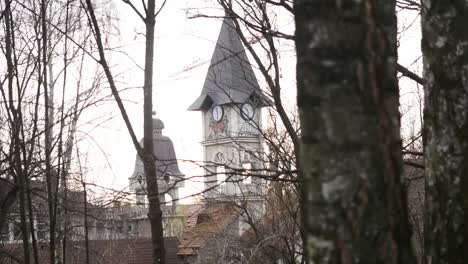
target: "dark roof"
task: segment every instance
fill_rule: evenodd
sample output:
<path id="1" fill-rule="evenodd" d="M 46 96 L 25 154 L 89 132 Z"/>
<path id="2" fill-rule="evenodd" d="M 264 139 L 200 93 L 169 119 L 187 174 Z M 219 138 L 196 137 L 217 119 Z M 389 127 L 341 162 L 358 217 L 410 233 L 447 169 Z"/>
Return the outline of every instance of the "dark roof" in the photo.
<path id="1" fill-rule="evenodd" d="M 186 256 L 196 255 L 198 250 L 204 246 L 208 241 L 223 230 L 238 217 L 239 213 L 233 205 L 229 204 L 214 204 L 200 212 L 197 216 L 196 223 L 184 233 L 176 255 L 181 257 Z"/>
<path id="2" fill-rule="evenodd" d="M 161 175 L 165 172 L 168 172 L 175 176 L 184 176 L 184 174 L 180 172 L 173 143 L 169 137 L 162 135 L 161 130 L 164 129 L 164 124 L 161 120 L 157 118 L 153 118 L 153 130 L 159 130 L 159 133 L 153 133 L 153 148 L 154 154 L 157 158 L 156 162 L 157 175 Z M 143 138 L 139 144 L 143 145 Z M 137 154 L 137 159 L 139 158 Z"/>
<path id="3" fill-rule="evenodd" d="M 169 172 L 175 176 L 183 176 L 183 173 L 179 169 L 175 151 L 174 146 L 170 138 L 162 135 L 153 135 L 153 139 L 154 153 L 157 159 L 156 163 L 157 175 L 161 175 L 163 171 L 164 172 Z"/>
<path id="4" fill-rule="evenodd" d="M 145 238 L 139 238 L 135 239 L 109 240 L 89 240 L 90 263 L 115 264 L 115 263 L 136 264 L 152 264 L 152 243 L 151 239 Z M 76 264 L 85 263 L 85 241 L 69 241 L 67 244 L 68 248 L 67 253 L 67 263 Z M 164 247 L 166 252 L 165 263 L 170 264 L 178 264 L 176 252 L 177 252 L 178 240 L 174 237 L 164 237 Z M 21 256 L 23 247 L 19 244 L 8 244 L 1 248 L 3 251 L 16 256 Z M 39 243 L 39 258 L 43 264 L 48 260 L 48 243 Z M 0 263 L 9 263 L 9 258 L 0 255 Z"/>
<path id="5" fill-rule="evenodd" d="M 158 118 L 153 118 L 153 130 L 160 130 L 164 129 L 164 123 Z"/>
<path id="6" fill-rule="evenodd" d="M 157 176 L 161 176 L 164 172 L 168 172 L 175 176 L 181 177 L 185 175 L 180 171 L 173 143 L 169 137 L 158 134 L 153 134 L 153 150 L 155 155 L 157 159 L 155 162 L 157 173 L 156 171 Z M 134 172 L 131 178 L 135 177 L 139 174 L 144 174 L 143 163 L 137 153 Z M 143 146 L 143 138 L 140 142 L 140 145 Z"/>
<path id="7" fill-rule="evenodd" d="M 233 20 L 225 17 L 220 32 L 212 58 L 201 94 L 189 108 L 189 110 L 197 111 L 207 109 L 212 104 L 244 103 L 253 97 L 257 99 L 261 99 L 261 105 L 266 105 L 267 100 L 260 90 L 257 80 L 250 64 L 239 36 L 235 28 Z"/>

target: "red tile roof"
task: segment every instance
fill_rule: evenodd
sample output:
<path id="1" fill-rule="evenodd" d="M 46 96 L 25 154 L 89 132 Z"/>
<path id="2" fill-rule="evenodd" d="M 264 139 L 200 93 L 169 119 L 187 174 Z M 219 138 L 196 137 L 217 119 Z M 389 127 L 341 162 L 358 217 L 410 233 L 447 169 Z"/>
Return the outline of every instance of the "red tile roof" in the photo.
<path id="1" fill-rule="evenodd" d="M 177 255 L 182 257 L 185 256 L 196 255 L 198 250 L 206 244 L 208 240 L 220 232 L 237 218 L 239 214 L 235 207 L 229 204 L 215 204 L 210 206 L 198 214 L 196 220 L 196 224 L 185 232 L 180 243 Z"/>

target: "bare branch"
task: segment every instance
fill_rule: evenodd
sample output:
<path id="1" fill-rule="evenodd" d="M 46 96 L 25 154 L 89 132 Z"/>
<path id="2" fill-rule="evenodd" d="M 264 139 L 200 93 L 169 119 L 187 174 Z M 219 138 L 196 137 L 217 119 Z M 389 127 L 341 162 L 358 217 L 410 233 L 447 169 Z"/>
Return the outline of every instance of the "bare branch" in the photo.
<path id="1" fill-rule="evenodd" d="M 411 79 L 422 85 L 424 85 L 424 79 L 415 73 L 411 71 L 407 68 L 398 63 L 397 65 L 397 69 L 402 75 Z"/>
<path id="2" fill-rule="evenodd" d="M 140 18 L 144 23 L 146 19 L 145 18 L 138 10 L 133 4 L 130 0 L 122 0 L 125 4 L 129 5 Z"/>

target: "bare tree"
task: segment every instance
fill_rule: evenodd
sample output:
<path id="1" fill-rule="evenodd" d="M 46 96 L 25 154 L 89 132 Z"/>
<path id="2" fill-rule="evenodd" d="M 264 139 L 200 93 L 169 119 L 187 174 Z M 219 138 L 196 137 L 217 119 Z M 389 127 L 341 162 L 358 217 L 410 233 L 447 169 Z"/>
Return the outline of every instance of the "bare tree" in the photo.
<path id="1" fill-rule="evenodd" d="M 143 2 L 144 14 L 140 13 L 132 1 L 125 1 L 137 14 L 143 20 L 146 29 L 144 83 L 143 89 L 144 93 L 144 107 L 143 111 L 144 119 L 144 130 L 143 149 L 139 144 L 115 84 L 112 73 L 106 60 L 99 25 L 95 15 L 94 8 L 90 0 L 86 0 L 86 7 L 89 13 L 89 17 L 95 34 L 95 39 L 98 47 L 100 59 L 99 61 L 104 69 L 114 97 L 117 103 L 128 130 L 137 153 L 143 161 L 146 175 L 147 191 L 149 203 L 149 211 L 148 215 L 150 220 L 153 243 L 153 259 L 154 263 L 164 263 L 165 259 L 163 239 L 162 216 L 160 205 L 157 180 L 156 175 L 155 161 L 157 160 L 153 152 L 153 111 L 152 106 L 153 74 L 154 42 L 154 34 L 155 18 L 165 4 L 164 1 L 157 13 L 156 8 L 155 0 L 149 0 L 147 4 Z"/>
<path id="2" fill-rule="evenodd" d="M 74 87 L 67 78 L 67 68 L 81 58 L 76 56 L 89 34 L 80 25 L 81 16 L 75 6 L 71 7 L 71 2 L 63 3 L 41 1 L 37 2 L 5 1 L 2 5 L 4 12 L 2 32 L 7 36 L 1 40 L 2 50 L 7 67 L 2 69 L 5 78 L 1 85 L 1 119 L 4 125 L 0 137 L 2 142 L 1 155 L 7 165 L 2 165 L 2 180 L 6 183 L 5 187 L 6 195 L 2 201 L 1 219 L 0 223 L 2 230 L 19 219 L 21 230 L 24 263 L 38 262 L 38 232 L 39 217 L 38 211 L 47 212 L 49 220 L 45 223 L 49 224 L 50 262 L 64 262 L 65 249 L 61 245 L 63 235 L 61 221 L 56 218 L 63 218 L 62 187 L 66 188 L 66 175 L 70 168 L 70 152 L 65 149 L 72 149 L 74 133 L 79 115 L 87 107 L 95 102 L 92 98 L 97 94 L 91 89 L 81 92 L 77 88 L 75 102 L 69 109 L 66 87 Z M 62 81 L 62 92 L 55 98 L 61 100 L 59 111 L 54 112 L 53 88 Z M 47 189 L 46 196 L 36 194 L 35 190 L 45 178 L 48 185 L 42 188 Z M 46 210 L 37 208 L 37 199 L 49 202 Z M 62 66 L 58 62 L 62 55 L 59 48 L 63 43 L 66 49 Z M 71 140 L 66 143 L 67 137 L 63 132 L 68 130 Z M 82 38 L 78 41 L 71 37 L 78 35 Z M 70 42 L 75 45 L 71 48 L 66 44 Z M 62 24 L 66 24 L 65 29 L 61 29 Z M 62 17 L 62 11 L 67 14 Z"/>

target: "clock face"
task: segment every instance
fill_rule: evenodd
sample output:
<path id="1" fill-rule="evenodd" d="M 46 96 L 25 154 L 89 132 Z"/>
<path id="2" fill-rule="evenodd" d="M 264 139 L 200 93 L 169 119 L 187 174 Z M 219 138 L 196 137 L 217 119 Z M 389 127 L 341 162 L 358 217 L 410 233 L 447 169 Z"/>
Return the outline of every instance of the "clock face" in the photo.
<path id="1" fill-rule="evenodd" d="M 222 120 L 224 113 L 222 106 L 218 105 L 217 105 L 212 108 L 212 117 L 215 122 L 218 122 Z"/>
<path id="2" fill-rule="evenodd" d="M 243 104 L 242 103 L 241 110 L 241 115 L 244 120 L 250 120 L 254 117 L 255 113 L 255 109 L 254 108 L 251 104 L 247 103 Z"/>

